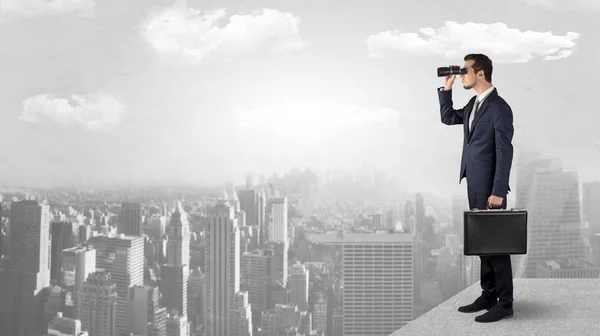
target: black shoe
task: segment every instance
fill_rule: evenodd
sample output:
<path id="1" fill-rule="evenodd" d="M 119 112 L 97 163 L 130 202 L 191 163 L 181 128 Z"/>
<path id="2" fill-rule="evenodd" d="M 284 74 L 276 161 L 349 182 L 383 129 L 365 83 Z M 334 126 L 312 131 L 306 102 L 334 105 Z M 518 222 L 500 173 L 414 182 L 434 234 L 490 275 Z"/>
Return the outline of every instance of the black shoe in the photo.
<path id="1" fill-rule="evenodd" d="M 475 318 L 475 321 L 480 323 L 495 322 L 501 320 L 505 318 L 509 318 L 513 316 L 513 311 L 512 307 L 504 307 L 498 304 L 491 309 L 487 312 Z"/>
<path id="2" fill-rule="evenodd" d="M 471 304 L 459 307 L 458 310 L 460 312 L 467 313 L 471 313 L 480 311 L 486 309 L 488 310 L 495 306 L 497 301 L 496 299 L 491 299 L 484 296 L 480 296 Z"/>

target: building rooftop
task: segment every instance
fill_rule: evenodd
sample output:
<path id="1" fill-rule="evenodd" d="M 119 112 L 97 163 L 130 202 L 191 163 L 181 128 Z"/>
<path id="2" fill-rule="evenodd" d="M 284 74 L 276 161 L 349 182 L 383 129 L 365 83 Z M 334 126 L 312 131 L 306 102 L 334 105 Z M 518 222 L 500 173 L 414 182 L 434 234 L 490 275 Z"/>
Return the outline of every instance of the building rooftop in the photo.
<path id="1" fill-rule="evenodd" d="M 469 314 L 457 312 L 458 307 L 470 303 L 482 293 L 479 281 L 416 319 L 389 336 L 422 335 L 479 335 L 483 336 L 542 335 L 546 336 L 559 335 L 596 335 L 600 329 L 600 279 L 526 279 L 516 278 L 514 282 L 514 317 L 492 323 L 477 323 L 473 319 L 486 311 Z"/>

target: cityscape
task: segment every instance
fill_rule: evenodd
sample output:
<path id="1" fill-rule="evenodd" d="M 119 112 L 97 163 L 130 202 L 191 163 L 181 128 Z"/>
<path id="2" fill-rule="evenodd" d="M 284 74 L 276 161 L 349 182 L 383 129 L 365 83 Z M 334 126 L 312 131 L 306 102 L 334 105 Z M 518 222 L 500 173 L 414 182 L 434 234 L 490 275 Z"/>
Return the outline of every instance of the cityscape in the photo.
<path id="1" fill-rule="evenodd" d="M 600 146 L 597 109 L 590 98 L 600 85 L 589 76 L 600 72 L 600 40 L 590 38 L 597 30 L 597 5 L 577 0 L 570 6 L 551 1 L 518 0 L 494 9 L 494 18 L 488 8 L 470 0 L 405 5 L 389 0 L 379 0 L 374 6 L 350 0 L 325 2 L 208 0 L 0 0 L 0 139 L 5 145 L 0 156 L 0 336 L 377 336 L 427 334 L 413 331 L 432 313 L 480 285 L 481 260 L 464 254 L 464 213 L 469 210 L 466 180 L 458 180 L 463 136 L 461 128 L 442 125 L 437 92 L 444 78 L 435 77 L 435 68 L 458 62 L 469 52 L 483 52 L 494 61 L 494 85 L 514 112 L 514 155 L 510 171 L 507 208 L 527 210 L 527 254 L 510 256 L 516 293 L 524 279 L 600 279 Z M 475 94 L 454 85 L 454 107 L 461 106 Z M 521 296 L 515 294 L 515 312 L 519 313 Z"/>

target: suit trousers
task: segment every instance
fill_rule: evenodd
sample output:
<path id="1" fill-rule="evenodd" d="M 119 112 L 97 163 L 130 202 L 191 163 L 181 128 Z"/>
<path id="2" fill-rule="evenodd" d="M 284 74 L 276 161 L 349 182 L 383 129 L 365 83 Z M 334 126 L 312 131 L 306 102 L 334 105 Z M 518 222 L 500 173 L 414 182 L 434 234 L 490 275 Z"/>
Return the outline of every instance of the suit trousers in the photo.
<path id="1" fill-rule="evenodd" d="M 510 255 L 494 255 L 492 256 L 480 256 L 481 266 L 480 280 L 482 291 L 482 296 L 493 301 L 498 300 L 499 304 L 505 307 L 512 307 L 513 301 L 513 280 L 511 260 Z M 469 207 L 471 210 L 475 208 L 482 209 L 486 209 L 489 196 L 475 192 L 468 187 L 468 195 Z M 501 208 L 506 209 L 508 203 L 505 196 Z"/>

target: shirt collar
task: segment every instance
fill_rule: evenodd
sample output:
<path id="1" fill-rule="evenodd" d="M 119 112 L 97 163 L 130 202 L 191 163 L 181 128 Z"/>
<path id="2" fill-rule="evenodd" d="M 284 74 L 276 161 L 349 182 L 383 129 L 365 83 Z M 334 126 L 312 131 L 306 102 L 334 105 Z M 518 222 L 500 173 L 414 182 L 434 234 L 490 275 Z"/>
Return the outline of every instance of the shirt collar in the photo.
<path id="1" fill-rule="evenodd" d="M 493 91 L 494 87 L 493 84 L 492 86 L 478 96 L 478 100 L 480 103 Z"/>

